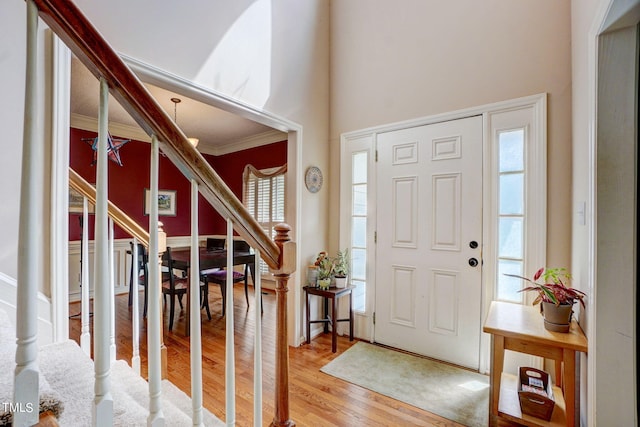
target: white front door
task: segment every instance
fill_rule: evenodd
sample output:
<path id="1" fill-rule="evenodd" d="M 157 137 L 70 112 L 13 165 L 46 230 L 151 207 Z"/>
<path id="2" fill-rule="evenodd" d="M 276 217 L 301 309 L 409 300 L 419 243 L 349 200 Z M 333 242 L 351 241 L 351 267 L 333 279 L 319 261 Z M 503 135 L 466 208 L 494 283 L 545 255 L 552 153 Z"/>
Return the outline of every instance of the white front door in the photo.
<path id="1" fill-rule="evenodd" d="M 377 240 L 375 318 L 374 333 L 376 342 L 475 369 L 479 368 L 479 356 L 481 319 L 482 178 L 482 116 L 382 133 L 377 136 Z"/>

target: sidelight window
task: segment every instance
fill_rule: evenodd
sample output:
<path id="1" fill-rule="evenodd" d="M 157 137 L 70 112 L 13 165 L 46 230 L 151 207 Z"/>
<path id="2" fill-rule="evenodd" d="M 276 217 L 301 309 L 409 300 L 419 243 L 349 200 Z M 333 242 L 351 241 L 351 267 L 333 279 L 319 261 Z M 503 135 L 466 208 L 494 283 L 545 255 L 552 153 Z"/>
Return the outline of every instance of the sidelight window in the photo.
<path id="1" fill-rule="evenodd" d="M 375 277 L 372 272 L 372 266 L 375 235 L 375 209 L 371 209 L 371 194 L 373 187 L 370 179 L 373 168 L 373 138 L 371 134 L 367 134 L 343 139 L 342 144 L 341 167 L 341 198 L 340 221 L 341 227 L 339 247 L 349 249 L 351 266 L 349 283 L 355 287 L 352 293 L 352 306 L 354 311 L 360 315 L 373 316 L 372 307 Z"/>
<path id="2" fill-rule="evenodd" d="M 491 183 L 486 201 L 490 203 L 488 211 L 489 217 L 485 239 L 489 244 L 484 266 L 491 285 L 495 285 L 493 299 L 517 303 L 530 303 L 526 294 L 519 292 L 525 284 L 523 280 L 506 276 L 508 273 L 531 278 L 536 270 L 546 265 L 546 198 L 546 133 L 544 120 L 546 107 L 544 96 L 540 96 L 536 102 L 529 105 L 517 106 L 489 113 L 487 117 L 488 130 L 491 136 L 491 153 L 490 157 Z"/>
<path id="3" fill-rule="evenodd" d="M 357 287 L 353 290 L 353 308 L 357 311 L 365 311 L 366 293 L 367 238 L 367 187 L 368 155 L 367 151 L 358 152 L 352 153 L 351 158 L 352 166 L 351 197 L 352 201 L 351 210 L 351 284 Z"/>
<path id="4" fill-rule="evenodd" d="M 524 152 L 525 134 L 524 129 L 511 130 L 498 132 L 498 265 L 497 299 L 521 303 L 522 295 L 518 292 L 521 288 L 523 281 L 504 275 L 509 274 L 524 275 L 524 239 L 525 207 L 524 192 L 526 175 L 525 171 Z"/>

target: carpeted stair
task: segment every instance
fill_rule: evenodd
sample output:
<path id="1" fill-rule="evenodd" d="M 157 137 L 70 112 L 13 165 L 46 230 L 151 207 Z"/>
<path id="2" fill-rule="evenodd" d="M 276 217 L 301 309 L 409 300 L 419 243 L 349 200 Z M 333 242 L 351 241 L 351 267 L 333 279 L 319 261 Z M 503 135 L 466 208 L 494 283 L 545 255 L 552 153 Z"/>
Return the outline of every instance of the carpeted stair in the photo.
<path id="1" fill-rule="evenodd" d="M 92 403 L 94 398 L 94 363 L 81 349 L 74 340 L 42 346 L 39 353 L 41 405 L 44 397 L 57 408 L 58 419 L 60 426 L 83 427 L 91 424 Z M 114 405 L 114 426 L 146 426 L 149 406 L 148 383 L 134 372 L 125 361 L 116 361 L 111 368 L 111 389 Z M 13 373 L 15 369 L 15 332 L 5 312 L 0 311 L 0 371 L 11 375 L 0 374 L 0 400 L 12 401 L 13 385 Z M 191 399 L 184 393 L 167 380 L 162 380 L 162 409 L 165 419 L 165 426 L 191 426 Z M 204 426 L 224 426 L 225 424 L 204 408 L 203 412 Z M 3 419 L 0 413 L 0 426 Z"/>

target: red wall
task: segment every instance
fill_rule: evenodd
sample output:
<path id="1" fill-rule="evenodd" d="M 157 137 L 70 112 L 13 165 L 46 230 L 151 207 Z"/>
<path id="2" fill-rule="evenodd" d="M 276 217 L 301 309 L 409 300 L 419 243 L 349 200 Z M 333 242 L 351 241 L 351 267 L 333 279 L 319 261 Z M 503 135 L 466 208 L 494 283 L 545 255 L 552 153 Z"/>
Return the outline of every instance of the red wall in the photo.
<path id="1" fill-rule="evenodd" d="M 138 141 L 131 141 L 121 148 L 120 153 L 123 167 L 109 160 L 109 199 L 133 219 L 148 230 L 148 216 L 144 215 L 144 189 L 149 187 L 150 165 L 150 144 Z M 242 197 L 242 174 L 246 164 L 252 164 L 259 169 L 280 166 L 286 163 L 287 141 L 267 145 L 220 156 L 204 155 L 205 159 L 209 162 L 240 200 Z M 159 189 L 164 190 L 176 190 L 176 216 L 160 216 L 168 236 L 181 236 L 190 235 L 190 183 L 166 157 L 160 156 Z M 72 128 L 70 132 L 70 166 L 90 183 L 95 184 L 96 168 L 91 165 L 94 153 L 90 144 L 81 139 L 86 138 L 95 138 L 95 133 Z M 199 235 L 226 234 L 226 226 L 224 221 L 201 195 L 199 201 Z M 80 214 L 70 213 L 69 218 L 69 240 L 80 240 L 81 230 L 79 223 Z M 121 239 L 130 237 L 116 226 L 115 237 Z M 93 239 L 93 215 L 89 219 L 89 239 Z"/>

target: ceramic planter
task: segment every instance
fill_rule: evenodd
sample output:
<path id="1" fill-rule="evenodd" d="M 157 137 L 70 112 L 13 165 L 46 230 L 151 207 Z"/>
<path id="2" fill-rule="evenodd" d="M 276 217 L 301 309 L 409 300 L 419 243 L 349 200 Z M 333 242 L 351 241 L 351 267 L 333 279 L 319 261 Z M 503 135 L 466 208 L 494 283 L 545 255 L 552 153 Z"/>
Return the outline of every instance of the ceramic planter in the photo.
<path id="1" fill-rule="evenodd" d="M 347 284 L 347 276 L 343 277 L 336 276 L 335 279 L 335 284 L 336 288 L 345 288 Z"/>
<path id="2" fill-rule="evenodd" d="M 325 290 L 330 288 L 331 279 L 329 278 L 325 278 L 327 279 L 318 279 L 317 282 L 319 288 Z"/>
<path id="3" fill-rule="evenodd" d="M 541 311 L 544 317 L 544 323 L 545 329 L 556 332 L 568 332 L 570 328 L 570 323 L 573 311 L 573 306 L 566 304 L 555 305 L 554 303 L 545 302 L 541 302 Z"/>

